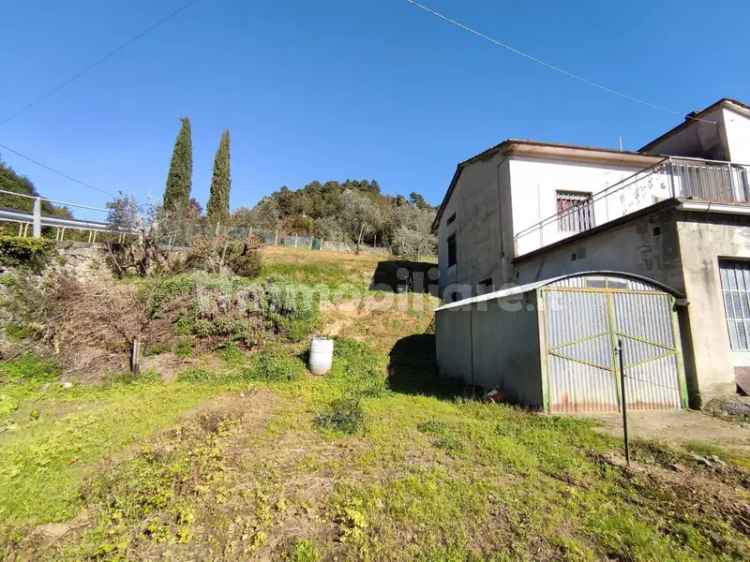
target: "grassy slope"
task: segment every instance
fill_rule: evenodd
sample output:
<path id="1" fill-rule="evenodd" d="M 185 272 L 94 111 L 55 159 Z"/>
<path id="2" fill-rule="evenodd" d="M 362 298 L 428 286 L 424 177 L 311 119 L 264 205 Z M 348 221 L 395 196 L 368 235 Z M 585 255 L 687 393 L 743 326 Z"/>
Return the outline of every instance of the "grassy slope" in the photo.
<path id="1" fill-rule="evenodd" d="M 747 559 L 750 554 L 749 474 L 732 464 L 718 472 L 699 465 L 681 451 L 654 444 L 639 444 L 635 449 L 636 471 L 622 469 L 617 441 L 593 431 L 590 421 L 532 415 L 512 408 L 454 398 L 453 388 L 436 386 L 431 376 L 431 337 L 425 334 L 434 300 L 421 296 L 408 308 L 409 295 L 401 295 L 393 309 L 327 307 L 323 318 L 338 327 L 339 335 L 368 343 L 339 340 L 335 371 L 330 376 L 277 384 L 242 379 L 248 359 L 233 357 L 216 362 L 216 381 L 108 385 L 103 387 L 41 390 L 53 374 L 40 365 L 4 365 L 15 382 L 23 370 L 26 382 L 6 386 L 1 392 L 20 405 L 0 421 L 17 427 L 0 435 L 0 519 L 5 521 L 0 554 L 26 553 L 36 558 L 99 559 L 325 559 L 412 560 L 599 559 L 648 560 Z M 362 283 L 375 265 L 375 258 L 314 255 L 320 263 L 305 266 L 306 253 L 276 251 L 266 258 L 266 273 L 304 283 Z M 26 533 L 41 522 L 71 519 L 85 505 L 86 511 L 57 543 L 40 532 Z M 355 396 L 365 422 L 358 427 L 357 409 L 336 411 L 337 399 Z M 353 434 L 338 431 L 342 421 L 352 421 Z M 302 348 L 290 345 L 288 352 L 294 362 Z M 389 390 L 379 373 L 392 375 Z M 322 414 L 335 422 L 321 427 Z"/>

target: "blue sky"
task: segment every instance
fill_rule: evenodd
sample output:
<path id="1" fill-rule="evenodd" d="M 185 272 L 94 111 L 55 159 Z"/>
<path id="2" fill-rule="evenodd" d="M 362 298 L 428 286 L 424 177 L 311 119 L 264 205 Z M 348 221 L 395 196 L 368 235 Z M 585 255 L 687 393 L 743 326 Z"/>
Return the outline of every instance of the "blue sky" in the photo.
<path id="1" fill-rule="evenodd" d="M 440 202 L 457 162 L 509 137 L 616 147 L 621 134 L 627 149 L 635 149 L 683 119 L 684 114 L 726 96 L 750 102 L 750 19 L 744 2 L 639 1 L 622 3 L 595 1 L 559 2 L 424 0 L 428 5 L 535 56 L 623 92 L 673 109 L 676 114 L 636 104 L 559 75 L 448 25 L 401 0 L 202 0 L 45 102 L 0 127 L 0 142 L 109 191 L 121 190 L 160 200 L 180 115 L 192 118 L 194 157 L 193 194 L 205 204 L 213 161 L 222 128 L 232 133 L 233 208 L 250 205 L 284 184 L 294 188 L 314 179 L 376 178 L 387 193 L 422 192 L 432 203 Z M 27 0 L 5 4 L 0 22 L 0 120 L 186 1 Z M 31 177 L 43 195 L 102 206 L 108 197 L 47 172 L 0 148 L 0 156 L 18 171 Z"/>

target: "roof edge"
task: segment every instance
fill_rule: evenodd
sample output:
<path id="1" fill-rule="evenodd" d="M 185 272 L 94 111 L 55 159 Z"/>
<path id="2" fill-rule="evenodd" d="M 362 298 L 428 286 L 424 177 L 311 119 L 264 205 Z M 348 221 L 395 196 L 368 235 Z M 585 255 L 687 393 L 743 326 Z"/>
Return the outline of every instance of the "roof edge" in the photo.
<path id="1" fill-rule="evenodd" d="M 566 279 L 588 276 L 613 276 L 636 280 L 652 285 L 669 294 L 679 299 L 683 299 L 684 295 L 672 287 L 656 280 L 642 275 L 622 271 L 608 270 L 588 270 L 579 272 L 562 275 L 501 290 L 443 305 L 435 309 L 435 312 L 459 308 L 478 303 L 491 301 L 521 294 L 535 290 Z"/>
<path id="2" fill-rule="evenodd" d="M 644 152 L 650 149 L 655 145 L 663 141 L 691 125 L 703 116 L 721 106 L 728 106 L 732 109 L 739 109 L 750 113 L 750 106 L 735 99 L 725 97 L 718 100 L 700 111 L 687 114 L 684 121 L 660 135 L 639 149 L 639 152 Z M 734 108 L 730 107 L 733 105 L 737 107 Z"/>
<path id="3" fill-rule="evenodd" d="M 431 226 L 433 232 L 437 231 L 445 208 L 450 200 L 459 178 L 464 168 L 478 161 L 490 158 L 499 152 L 507 154 L 520 153 L 533 157 L 560 157 L 564 160 L 566 156 L 572 160 L 605 161 L 613 162 L 619 161 L 648 165 L 659 156 L 607 148 L 510 138 L 481 152 L 474 156 L 459 163 Z"/>

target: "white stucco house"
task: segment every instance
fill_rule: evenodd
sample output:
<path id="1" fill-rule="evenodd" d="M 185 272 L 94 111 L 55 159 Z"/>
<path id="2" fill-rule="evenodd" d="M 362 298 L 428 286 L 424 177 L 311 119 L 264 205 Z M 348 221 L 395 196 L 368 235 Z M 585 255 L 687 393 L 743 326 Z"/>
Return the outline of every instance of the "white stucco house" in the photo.
<path id="1" fill-rule="evenodd" d="M 734 392 L 738 384 L 750 391 L 750 105 L 726 98 L 686 117 L 685 121 L 635 152 L 516 139 L 509 139 L 459 164 L 432 225 L 438 234 L 441 295 L 446 304 L 494 292 L 500 294 L 508 288 L 581 272 L 609 271 L 637 275 L 671 289 L 678 305 L 680 353 L 692 405 L 698 405 L 715 395 Z"/>

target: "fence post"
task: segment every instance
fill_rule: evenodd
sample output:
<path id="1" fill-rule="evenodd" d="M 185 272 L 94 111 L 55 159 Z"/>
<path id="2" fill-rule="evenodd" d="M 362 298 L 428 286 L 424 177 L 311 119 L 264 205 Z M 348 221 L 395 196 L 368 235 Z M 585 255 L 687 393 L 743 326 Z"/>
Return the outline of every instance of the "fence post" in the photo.
<path id="1" fill-rule="evenodd" d="M 33 238 L 41 238 L 41 201 L 40 197 L 35 197 L 33 204 Z"/>
<path id="2" fill-rule="evenodd" d="M 277 246 L 278 244 L 278 230 L 275 230 L 274 233 L 274 246 Z"/>

